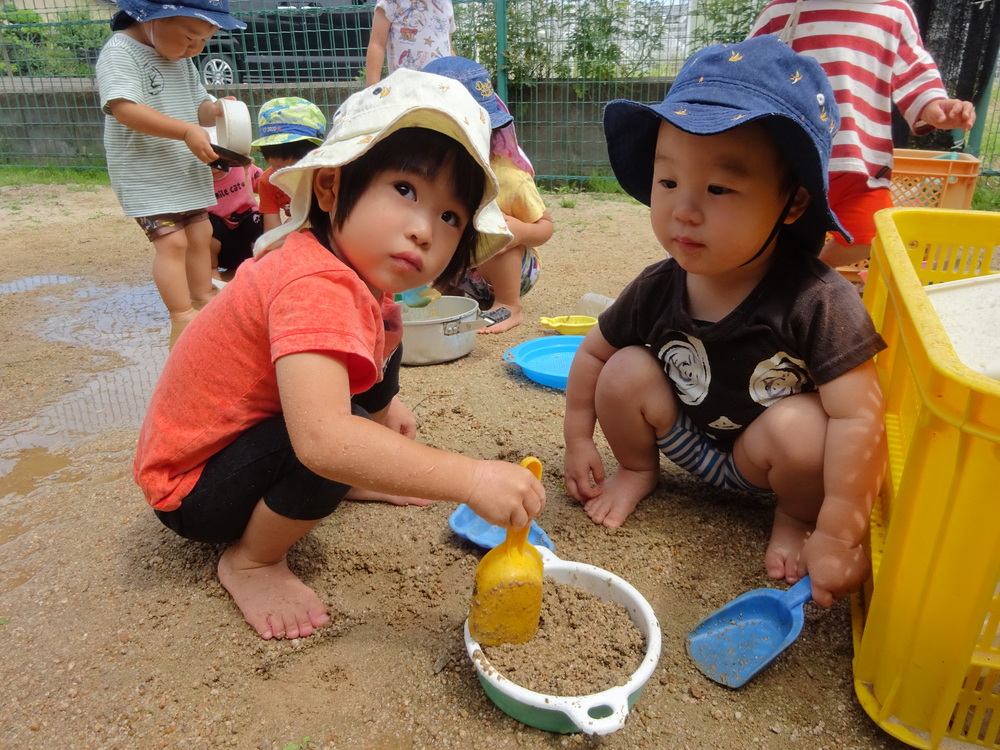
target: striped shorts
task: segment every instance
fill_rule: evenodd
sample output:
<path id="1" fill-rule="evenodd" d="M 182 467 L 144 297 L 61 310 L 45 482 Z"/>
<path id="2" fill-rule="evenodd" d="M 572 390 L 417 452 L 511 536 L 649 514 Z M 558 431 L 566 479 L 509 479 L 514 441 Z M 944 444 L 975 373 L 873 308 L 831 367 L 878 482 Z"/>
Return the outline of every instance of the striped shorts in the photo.
<path id="1" fill-rule="evenodd" d="M 769 493 L 772 491 L 749 483 L 736 468 L 734 454 L 730 451 L 720 450 L 692 421 L 684 412 L 680 411 L 674 425 L 668 433 L 656 441 L 658 450 L 668 459 L 683 469 L 716 487 L 759 493 Z"/>

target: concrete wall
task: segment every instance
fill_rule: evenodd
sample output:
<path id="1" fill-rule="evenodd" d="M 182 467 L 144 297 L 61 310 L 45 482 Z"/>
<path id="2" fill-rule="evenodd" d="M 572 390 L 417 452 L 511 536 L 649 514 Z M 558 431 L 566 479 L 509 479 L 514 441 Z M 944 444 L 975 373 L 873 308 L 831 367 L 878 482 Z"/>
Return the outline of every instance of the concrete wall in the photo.
<path id="1" fill-rule="evenodd" d="M 655 103 L 662 99 L 670 83 L 665 79 L 617 83 L 599 83 L 579 81 L 545 81 L 529 86 L 512 86 L 508 95 L 519 139 L 540 177 L 586 178 L 609 173 L 601 116 L 606 102 L 617 97 Z M 99 110 L 99 100 L 92 79 L 29 79 L 0 77 L 0 165 L 77 167 L 104 165 L 103 116 Z M 341 101 L 359 88 L 356 82 L 304 85 L 293 93 L 316 102 L 330 119 Z M 247 103 L 254 114 L 261 103 L 273 97 L 290 95 L 287 85 L 241 85 L 213 93 L 232 95 Z"/>

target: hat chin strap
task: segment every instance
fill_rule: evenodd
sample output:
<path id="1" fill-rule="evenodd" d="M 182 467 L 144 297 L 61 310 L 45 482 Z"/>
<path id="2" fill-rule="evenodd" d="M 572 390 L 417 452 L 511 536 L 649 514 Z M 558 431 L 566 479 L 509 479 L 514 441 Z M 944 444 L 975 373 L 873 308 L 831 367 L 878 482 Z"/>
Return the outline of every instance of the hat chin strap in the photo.
<path id="1" fill-rule="evenodd" d="M 790 192 L 789 196 L 783 208 L 770 233 L 758 251 L 752 257 L 738 267 L 746 266 L 751 263 L 761 256 L 766 251 L 781 229 L 792 207 L 798 188 L 797 184 Z"/>

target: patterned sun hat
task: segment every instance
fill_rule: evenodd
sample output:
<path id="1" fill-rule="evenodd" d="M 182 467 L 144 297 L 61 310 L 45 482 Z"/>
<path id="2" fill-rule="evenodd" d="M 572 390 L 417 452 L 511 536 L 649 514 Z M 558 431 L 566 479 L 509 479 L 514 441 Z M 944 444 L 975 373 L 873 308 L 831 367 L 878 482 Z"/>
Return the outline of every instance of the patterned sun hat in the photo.
<path id="1" fill-rule="evenodd" d="M 774 36 L 753 37 L 740 43 L 713 45 L 693 54 L 678 73 L 663 102 L 654 106 L 627 100 L 609 101 L 604 112 L 604 127 L 611 167 L 622 188 L 639 201 L 649 206 L 652 186 L 653 161 L 660 124 L 665 120 L 681 130 L 696 135 L 713 135 L 756 120 L 768 129 L 801 185 L 809 192 L 811 202 L 801 218 L 787 228 L 793 234 L 799 235 L 809 249 L 819 253 L 826 231 L 833 230 L 848 235 L 828 203 L 828 166 L 834 134 L 839 126 L 839 112 L 829 80 L 818 61 L 795 52 Z"/>
<path id="2" fill-rule="evenodd" d="M 307 140 L 319 146 L 323 142 L 327 121 L 320 109 L 313 103 L 303 98 L 293 96 L 275 98 L 267 101 L 261 106 L 258 116 L 258 125 L 260 137 L 252 142 L 252 147 L 270 146 Z"/>
<path id="3" fill-rule="evenodd" d="M 502 108 L 499 97 L 495 94 L 488 71 L 475 61 L 459 56 L 435 58 L 423 68 L 424 72 L 445 76 L 461 82 L 473 97 L 490 114 L 491 126 L 494 130 L 505 126 L 512 122 L 514 118 L 509 112 Z"/>
<path id="4" fill-rule="evenodd" d="M 142 23 L 162 18 L 183 16 L 203 20 L 221 29 L 230 30 L 246 28 L 246 24 L 230 15 L 229 0 L 171 0 L 171 2 L 155 2 L 151 0 L 116 0 L 120 10 L 111 17 L 111 29 L 117 31 L 125 29 L 134 21 Z"/>
<path id="5" fill-rule="evenodd" d="M 376 84 L 352 95 L 343 102 L 332 118 L 330 132 L 324 143 L 294 164 L 274 172 L 273 183 L 291 197 L 291 218 L 278 227 L 264 234 L 254 246 L 258 257 L 279 244 L 290 233 L 308 225 L 313 196 L 312 181 L 317 169 L 340 167 L 357 159 L 389 135 L 409 127 L 425 128 L 445 134 L 460 144 L 482 169 L 485 177 L 483 191 L 472 221 L 479 233 L 479 241 L 473 254 L 472 265 L 480 265 L 508 245 L 512 238 L 503 215 L 495 201 L 500 187 L 489 165 L 491 129 L 487 112 L 454 80 L 437 75 L 400 68 Z"/>

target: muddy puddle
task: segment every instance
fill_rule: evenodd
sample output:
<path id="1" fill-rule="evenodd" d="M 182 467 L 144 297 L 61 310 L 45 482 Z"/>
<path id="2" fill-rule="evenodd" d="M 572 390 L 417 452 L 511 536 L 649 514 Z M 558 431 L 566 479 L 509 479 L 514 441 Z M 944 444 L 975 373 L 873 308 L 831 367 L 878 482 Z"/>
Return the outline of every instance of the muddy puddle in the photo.
<path id="1" fill-rule="evenodd" d="M 115 428 L 138 426 L 166 355 L 165 312 L 154 284 L 139 286 L 94 286 L 70 275 L 32 276 L 0 285 L 0 295 L 40 290 L 40 300 L 49 310 L 31 333 L 47 341 L 118 355 L 114 369 L 100 370 L 101 360 L 96 357 L 93 371 L 82 370 L 65 379 L 78 387 L 27 418 L 0 423 L 0 507 L 27 497 L 43 483 L 78 481 L 81 470 L 75 469 L 66 449 Z M 0 546 L 19 534 L 18 529 L 0 527 Z M 122 474 L 129 470 L 127 463 L 122 465 Z"/>

